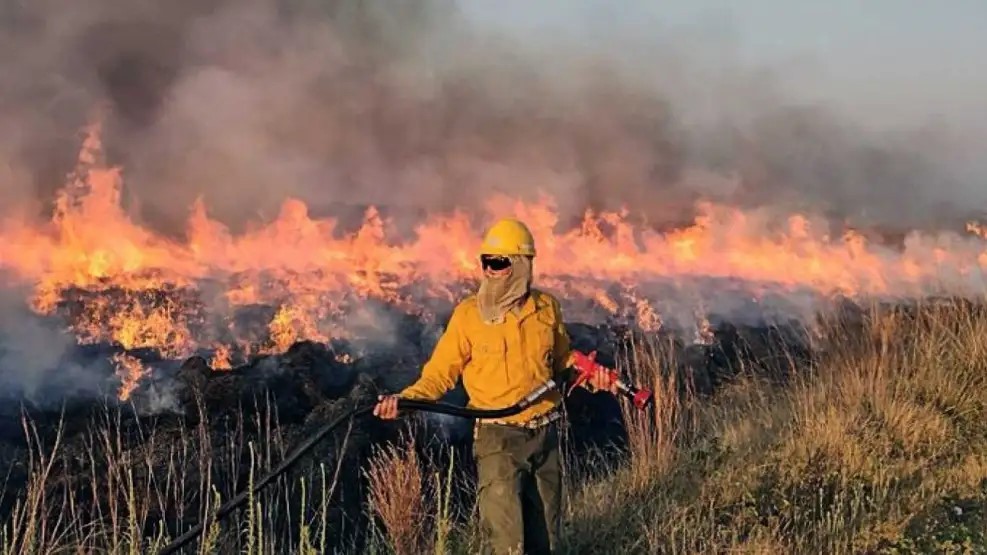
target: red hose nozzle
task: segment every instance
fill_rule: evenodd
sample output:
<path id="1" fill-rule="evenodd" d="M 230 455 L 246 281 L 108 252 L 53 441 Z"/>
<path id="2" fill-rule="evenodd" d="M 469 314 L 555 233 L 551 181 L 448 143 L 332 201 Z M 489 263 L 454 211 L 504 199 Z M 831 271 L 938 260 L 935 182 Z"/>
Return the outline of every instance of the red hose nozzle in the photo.
<path id="1" fill-rule="evenodd" d="M 653 393 L 649 390 L 628 384 L 619 378 L 619 374 L 615 370 L 607 368 L 596 362 L 596 351 L 593 351 L 588 355 L 579 351 L 573 351 L 573 365 L 578 372 L 577 377 L 573 384 L 572 388 L 590 380 L 597 371 L 604 370 L 616 384 L 619 392 L 632 401 L 635 407 L 642 410 L 649 406 L 653 403 Z"/>

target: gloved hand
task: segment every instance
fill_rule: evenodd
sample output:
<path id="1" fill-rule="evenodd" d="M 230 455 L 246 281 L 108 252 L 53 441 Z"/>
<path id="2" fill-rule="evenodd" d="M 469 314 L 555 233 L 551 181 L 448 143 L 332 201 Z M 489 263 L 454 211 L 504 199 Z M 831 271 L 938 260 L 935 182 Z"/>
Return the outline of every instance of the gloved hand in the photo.
<path id="1" fill-rule="evenodd" d="M 396 395 L 380 395 L 378 398 L 378 402 L 374 408 L 373 414 L 379 418 L 386 420 L 391 420 L 397 418 L 398 414 L 398 410 L 397 405 L 399 397 Z"/>
<path id="2" fill-rule="evenodd" d="M 611 372 L 602 367 L 598 367 L 587 383 L 592 387 L 586 388 L 593 392 L 602 391 L 609 391 L 612 395 L 617 395 L 619 390 L 617 384 L 617 379 L 614 378 Z"/>

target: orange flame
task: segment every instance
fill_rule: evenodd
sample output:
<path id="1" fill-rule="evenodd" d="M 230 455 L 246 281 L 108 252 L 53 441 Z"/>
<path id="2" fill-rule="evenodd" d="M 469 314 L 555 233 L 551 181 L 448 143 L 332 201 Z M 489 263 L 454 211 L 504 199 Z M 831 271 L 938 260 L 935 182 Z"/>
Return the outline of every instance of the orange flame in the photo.
<path id="1" fill-rule="evenodd" d="M 201 323 L 181 302 L 159 292 L 196 291 L 201 279 L 219 280 L 226 285 L 222 299 L 233 308 L 256 303 L 276 307 L 262 353 L 282 352 L 299 339 L 327 341 L 348 331 L 333 322 L 346 298 L 376 298 L 413 310 L 416 302 L 401 292 L 404 286 L 421 283 L 430 295 L 455 299 L 453 284 L 473 277 L 482 228 L 494 218 L 511 215 L 527 222 L 538 240 L 536 270 L 541 284 L 563 295 L 593 299 L 598 306 L 612 313 L 629 304 L 644 330 L 657 330 L 663 325 L 661 314 L 648 299 L 634 292 L 635 285 L 648 280 L 707 276 L 810 289 L 824 295 L 915 295 L 939 288 L 961 294 L 980 293 L 987 264 L 986 235 L 978 224 L 969 224 L 970 236 L 909 234 L 901 250 L 875 244 L 853 231 L 834 238 L 822 221 L 805 214 L 790 215 L 783 230 L 770 233 L 771 214 L 702 202 L 694 224 L 667 233 L 633 226 L 626 212 L 586 213 L 579 228 L 557 232 L 558 215 L 551 198 L 530 205 L 500 196 L 489 199 L 487 218 L 479 222 L 464 212 L 433 216 L 418 224 L 413 241 L 395 241 L 387 235 L 388 221 L 374 208 L 367 210 L 362 226 L 355 233 L 341 234 L 334 219 L 312 219 L 304 202 L 286 199 L 275 221 L 238 236 L 210 217 L 201 199 L 192 206 L 184 245 L 170 241 L 135 223 L 121 204 L 122 170 L 103 163 L 99 124 L 88 128 L 75 171 L 58 196 L 52 220 L 42 225 L 13 217 L 0 225 L 0 268 L 35 286 L 30 304 L 38 313 L 51 314 L 71 299 L 69 291 L 113 291 L 117 294 L 81 296 L 81 313 L 71 327 L 81 342 L 109 341 L 127 349 L 153 348 L 170 357 L 184 357 L 207 345 L 217 350 L 212 363 L 218 368 L 230 368 L 232 351 L 225 342 L 199 336 L 193 329 Z M 129 357 L 114 358 L 125 381 L 120 397 L 127 398 L 144 371 Z M 708 322 L 700 318 L 697 341 L 708 341 Z M 601 287 L 600 283 L 620 285 L 616 289 Z"/>
<path id="2" fill-rule="evenodd" d="M 221 343 L 216 345 L 215 346 L 215 351 L 209 362 L 210 367 L 215 370 L 232 370 L 232 354 L 229 346 Z"/>
<path id="3" fill-rule="evenodd" d="M 123 353 L 117 353 L 110 358 L 116 368 L 116 372 L 121 381 L 121 383 L 118 393 L 120 400 L 127 401 L 130 397 L 132 393 L 137 387 L 140 380 L 147 372 L 147 370 L 139 359 Z"/>

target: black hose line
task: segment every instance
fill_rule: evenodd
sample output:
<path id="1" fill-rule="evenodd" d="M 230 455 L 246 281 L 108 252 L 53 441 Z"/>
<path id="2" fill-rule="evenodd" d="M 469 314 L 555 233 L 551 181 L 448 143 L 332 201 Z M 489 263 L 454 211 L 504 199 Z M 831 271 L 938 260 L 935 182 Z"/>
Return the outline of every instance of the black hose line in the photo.
<path id="1" fill-rule="evenodd" d="M 197 524 L 159 551 L 157 555 L 171 555 L 191 541 L 215 521 L 221 520 L 247 501 L 252 494 L 256 494 L 274 480 L 292 467 L 297 461 L 320 441 L 347 420 L 371 413 L 376 405 L 372 404 L 353 408 L 332 421 L 320 427 L 307 439 L 299 444 L 275 469 L 254 482 L 253 487 L 241 492 L 219 507 L 213 515 L 206 515 L 205 519 Z M 432 412 L 468 418 L 500 418 L 517 415 L 530 406 L 547 391 L 556 387 L 554 380 L 549 380 L 514 405 L 499 409 L 476 409 L 435 402 L 406 399 L 398 399 L 398 410 Z"/>

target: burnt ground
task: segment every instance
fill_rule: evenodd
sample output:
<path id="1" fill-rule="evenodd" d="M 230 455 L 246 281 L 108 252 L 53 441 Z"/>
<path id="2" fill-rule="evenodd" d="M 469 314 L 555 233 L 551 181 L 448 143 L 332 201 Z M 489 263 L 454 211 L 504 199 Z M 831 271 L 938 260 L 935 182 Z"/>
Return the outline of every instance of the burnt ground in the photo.
<path id="1" fill-rule="evenodd" d="M 355 406 L 371 403 L 378 393 L 394 391 L 413 381 L 429 350 L 433 325 L 403 314 L 394 328 L 404 341 L 382 345 L 298 342 L 282 355 L 258 356 L 231 370 L 215 370 L 208 366 L 208 352 L 182 360 L 166 360 L 152 352 L 132 352 L 155 367 L 134 394 L 132 403 L 116 404 L 112 398 L 65 397 L 60 404 L 0 403 L 0 471 L 8 475 L 0 508 L 5 519 L 26 487 L 31 471 L 27 436 L 48 450 L 58 436 L 61 446 L 51 472 L 49 488 L 74 491 L 78 501 L 109 496 L 119 459 L 129 461 L 137 480 L 152 481 L 152 476 L 178 475 L 180 484 L 163 485 L 150 509 L 148 522 L 167 521 L 173 536 L 198 520 L 202 478 L 208 474 L 225 500 L 248 484 L 251 441 L 264 469 L 275 466 L 287 452 L 321 425 Z M 423 454 L 442 465 L 451 447 L 459 461 L 470 456 L 470 420 L 460 418 L 419 415 L 390 424 L 366 417 L 319 444 L 291 473 L 291 477 L 316 474 L 320 463 L 332 470 L 339 464 L 340 474 L 333 507 L 338 507 L 338 519 L 331 523 L 338 539 L 364 529 L 366 489 L 363 468 L 374 447 L 396 439 L 412 425 Z M 652 336 L 673 363 L 669 369 L 700 396 L 714 395 L 719 385 L 741 372 L 740 360 L 763 362 L 757 370 L 773 379 L 784 380 L 792 368 L 789 357 L 807 362 L 812 357 L 812 342 L 803 325 L 736 325 L 721 321 L 713 325 L 707 342 L 697 343 L 688 335 L 663 330 Z M 619 458 L 623 444 L 623 426 L 619 404 L 612 396 L 577 390 L 565 401 L 574 454 L 605 445 Z M 598 352 L 600 362 L 614 366 L 642 335 L 631 326 L 611 322 L 595 325 L 567 324 L 575 349 Z M 108 345 L 78 347 L 72 358 L 101 360 L 121 349 Z M 468 499 L 472 465 L 462 465 L 460 496 Z M 467 400 L 459 388 L 443 400 L 460 405 Z M 854 305 L 847 303 L 846 320 L 852 324 L 861 315 Z M 25 433 L 25 416 L 32 427 Z"/>

